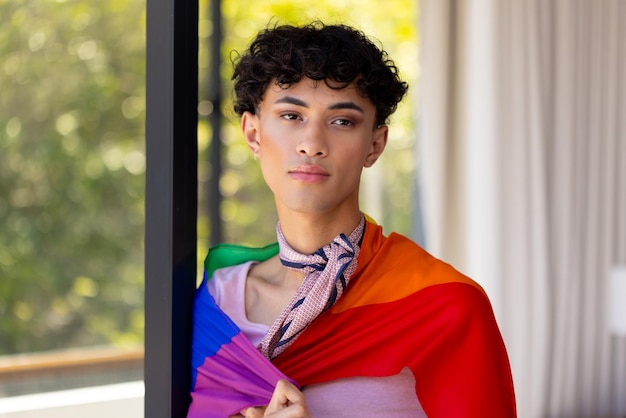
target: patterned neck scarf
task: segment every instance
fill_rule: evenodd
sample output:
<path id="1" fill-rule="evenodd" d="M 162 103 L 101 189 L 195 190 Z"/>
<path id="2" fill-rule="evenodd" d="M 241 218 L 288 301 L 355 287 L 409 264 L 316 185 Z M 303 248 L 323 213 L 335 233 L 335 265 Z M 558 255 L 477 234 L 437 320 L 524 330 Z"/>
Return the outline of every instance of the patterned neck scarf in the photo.
<path id="1" fill-rule="evenodd" d="M 303 282 L 285 309 L 274 322 L 265 336 L 257 347 L 267 358 L 271 359 L 277 356 L 293 343 L 297 337 L 319 314 L 333 306 L 342 295 L 349 281 L 357 266 L 357 260 L 365 227 L 365 218 L 361 214 L 361 220 L 356 228 L 347 238 L 345 234 L 340 234 L 328 245 L 321 248 L 314 253 L 309 255 L 299 253 L 290 247 L 286 240 L 278 222 L 277 229 L 277 234 L 279 246 L 279 256 L 283 265 L 290 269 L 303 272 L 305 276 Z"/>

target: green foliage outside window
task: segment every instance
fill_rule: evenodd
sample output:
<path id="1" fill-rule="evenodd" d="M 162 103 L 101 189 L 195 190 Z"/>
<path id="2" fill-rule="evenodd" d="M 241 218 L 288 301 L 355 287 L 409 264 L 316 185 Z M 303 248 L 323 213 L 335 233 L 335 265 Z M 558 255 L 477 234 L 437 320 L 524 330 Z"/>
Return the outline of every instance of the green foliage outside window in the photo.
<path id="1" fill-rule="evenodd" d="M 0 33 L 0 276 L 0 354 L 37 351 L 89 345 L 139 343 L 143 342 L 143 234 L 144 216 L 145 2 L 136 0 L 64 1 L 0 2 L 3 29 Z"/>

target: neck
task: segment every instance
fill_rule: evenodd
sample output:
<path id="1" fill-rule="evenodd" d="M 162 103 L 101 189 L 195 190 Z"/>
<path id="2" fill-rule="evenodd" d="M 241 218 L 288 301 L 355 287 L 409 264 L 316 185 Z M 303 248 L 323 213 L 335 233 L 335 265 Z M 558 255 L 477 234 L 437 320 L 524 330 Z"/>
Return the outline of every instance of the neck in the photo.
<path id="1" fill-rule="evenodd" d="M 303 254 L 311 254 L 320 248 L 328 244 L 338 235 L 342 233 L 348 235 L 356 228 L 361 219 L 360 211 L 357 210 L 351 213 L 335 214 L 311 214 L 291 213 L 287 216 L 279 214 L 279 219 L 282 231 L 286 240 L 293 249 Z"/>

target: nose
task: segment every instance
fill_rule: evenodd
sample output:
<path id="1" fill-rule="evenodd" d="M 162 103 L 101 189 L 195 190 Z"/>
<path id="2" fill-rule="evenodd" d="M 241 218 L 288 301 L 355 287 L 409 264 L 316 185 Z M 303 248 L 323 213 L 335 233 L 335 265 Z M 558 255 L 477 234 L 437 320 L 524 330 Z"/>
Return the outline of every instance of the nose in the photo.
<path id="1" fill-rule="evenodd" d="M 326 132 L 322 123 L 314 123 L 313 121 L 309 121 L 306 126 L 302 130 L 300 139 L 297 144 L 297 152 L 302 155 L 305 155 L 309 157 L 325 157 L 328 153 L 328 148 Z"/>

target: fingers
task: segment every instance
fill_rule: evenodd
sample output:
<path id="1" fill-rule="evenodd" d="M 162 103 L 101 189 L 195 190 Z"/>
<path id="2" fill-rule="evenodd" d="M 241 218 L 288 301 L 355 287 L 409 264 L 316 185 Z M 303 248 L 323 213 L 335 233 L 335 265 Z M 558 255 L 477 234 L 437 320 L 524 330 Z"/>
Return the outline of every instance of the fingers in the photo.
<path id="1" fill-rule="evenodd" d="M 301 391 L 293 384 L 286 380 L 279 380 L 275 388 L 272 397 L 267 407 L 250 407 L 242 411 L 242 415 L 247 418 L 275 417 L 276 418 L 310 418 L 305 398 Z"/>
<path id="2" fill-rule="evenodd" d="M 264 416 L 265 412 L 265 407 L 250 407 L 243 411 L 242 410 L 242 415 L 246 418 L 261 418 Z"/>
<path id="3" fill-rule="evenodd" d="M 286 380 L 279 380 L 276 386 L 269 404 L 265 412 L 265 416 L 272 415 L 290 417 L 308 417 L 309 415 L 305 398 L 301 391 L 293 384 Z"/>

